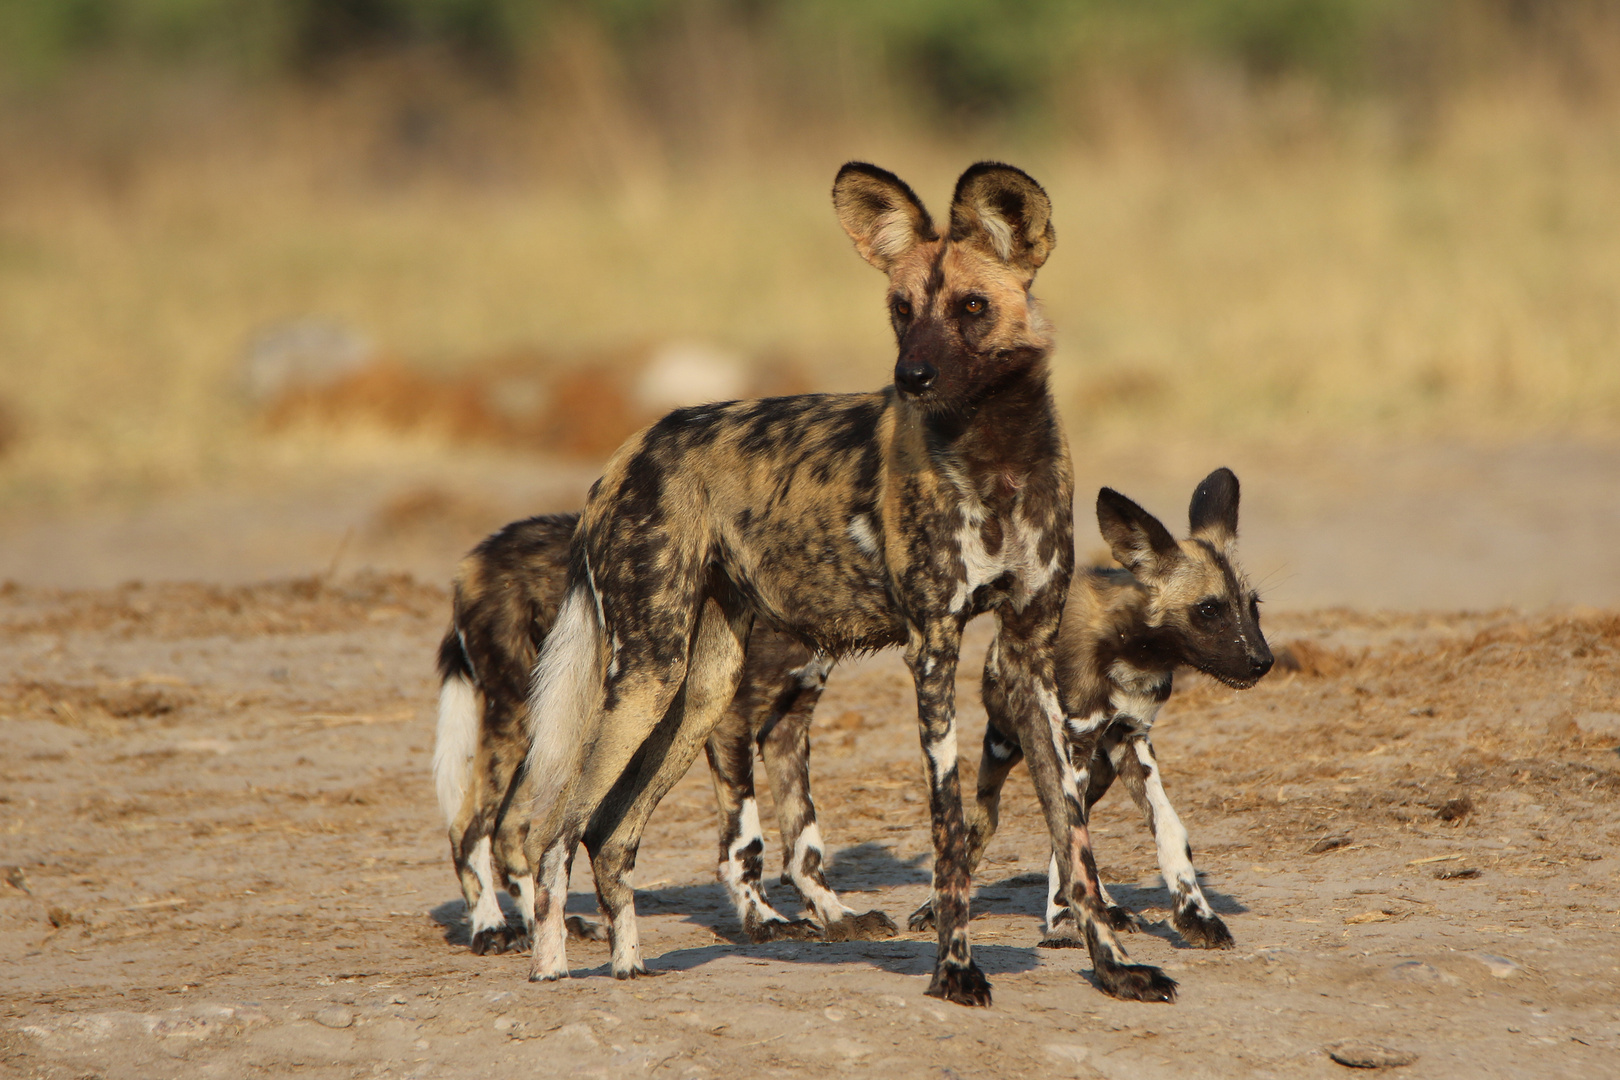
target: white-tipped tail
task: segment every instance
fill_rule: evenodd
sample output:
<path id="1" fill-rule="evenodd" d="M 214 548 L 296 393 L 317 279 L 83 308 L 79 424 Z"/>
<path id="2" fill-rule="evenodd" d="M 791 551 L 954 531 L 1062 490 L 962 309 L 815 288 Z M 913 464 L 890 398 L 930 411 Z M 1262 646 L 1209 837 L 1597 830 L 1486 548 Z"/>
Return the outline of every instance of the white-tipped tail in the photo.
<path id="1" fill-rule="evenodd" d="M 445 679 L 441 687 L 436 735 L 432 766 L 438 802 L 447 824 L 453 825 L 464 803 L 472 777 L 474 756 L 477 752 L 480 708 L 478 691 L 463 675 L 455 674 Z"/>
<path id="2" fill-rule="evenodd" d="M 527 777 L 533 797 L 531 813 L 547 812 L 577 773 L 583 750 L 586 728 L 600 701 L 602 689 L 602 628 L 598 622 L 595 603 L 588 586 L 580 583 L 569 590 L 537 659 L 529 705 L 528 720 L 531 743 L 527 764 Z"/>

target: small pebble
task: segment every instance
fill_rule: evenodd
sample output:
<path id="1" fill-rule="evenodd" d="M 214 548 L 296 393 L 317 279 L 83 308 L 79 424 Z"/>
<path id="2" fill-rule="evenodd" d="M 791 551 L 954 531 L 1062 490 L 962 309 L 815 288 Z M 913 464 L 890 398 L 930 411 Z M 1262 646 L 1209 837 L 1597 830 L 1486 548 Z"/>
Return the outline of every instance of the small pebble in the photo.
<path id="1" fill-rule="evenodd" d="M 511 1017 L 502 1015 L 495 1018 L 492 1025 L 495 1030 L 500 1031 L 509 1031 L 516 1025 L 516 1021 Z"/>
<path id="2" fill-rule="evenodd" d="M 313 1018 L 317 1023 L 329 1028 L 338 1029 L 348 1028 L 353 1024 L 355 1018 L 352 1011 L 342 1006 L 336 1005 L 329 1005 L 321 1008 L 314 1014 Z"/>
<path id="3" fill-rule="evenodd" d="M 1522 969 L 1517 963 L 1506 958 L 1492 954 L 1480 953 L 1475 957 L 1488 968 L 1492 976 L 1499 978 L 1509 978 L 1519 973 Z"/>
<path id="4" fill-rule="evenodd" d="M 1410 1065 L 1417 1060 L 1418 1055 L 1413 1052 L 1398 1050 L 1372 1043 L 1356 1041 L 1343 1041 L 1325 1047 L 1331 1059 L 1342 1065 L 1353 1068 L 1386 1068 Z"/>

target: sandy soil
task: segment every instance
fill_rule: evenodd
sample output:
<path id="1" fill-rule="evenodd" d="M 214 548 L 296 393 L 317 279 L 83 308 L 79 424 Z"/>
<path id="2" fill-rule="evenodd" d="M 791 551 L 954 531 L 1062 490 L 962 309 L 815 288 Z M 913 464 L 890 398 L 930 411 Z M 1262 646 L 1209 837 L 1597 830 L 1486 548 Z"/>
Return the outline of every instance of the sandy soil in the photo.
<path id="1" fill-rule="evenodd" d="M 1127 798 L 1111 792 L 1095 816 L 1104 880 L 1151 924 L 1126 945 L 1181 981 L 1175 1005 L 1117 1003 L 1093 987 L 1083 953 L 1037 948 L 1046 852 L 1031 793 L 1020 772 L 975 898 L 975 955 L 995 983 L 995 1007 L 968 1011 L 924 997 L 934 942 L 916 934 L 876 943 L 743 945 L 713 871 L 715 822 L 706 774 L 695 769 L 659 809 L 638 870 L 645 954 L 659 977 L 621 983 L 607 977 L 604 945 L 573 943 L 571 981 L 528 985 L 525 956 L 473 957 L 428 780 L 434 690 L 429 659 L 447 607 L 442 591 L 392 576 L 242 587 L 184 585 L 70 592 L 9 586 L 0 599 L 0 759 L 0 1074 L 31 1077 L 460 1076 L 738 1077 L 816 1075 L 953 1078 L 1008 1076 L 1339 1076 L 1328 1046 L 1371 1043 L 1417 1059 L 1403 1075 L 1611 1077 L 1620 1047 L 1620 856 L 1620 616 L 1605 611 L 1554 615 L 1380 616 L 1331 611 L 1273 616 L 1268 631 L 1299 663 L 1243 694 L 1188 676 L 1162 715 L 1157 744 L 1213 899 L 1238 939 L 1235 951 L 1187 950 L 1173 933 L 1147 835 Z M 925 897 L 930 853 L 910 690 L 897 658 L 883 655 L 838 671 L 818 715 L 813 775 L 834 856 L 831 877 L 851 905 L 903 916 Z M 975 627 L 962 690 L 966 746 L 982 724 L 971 676 L 986 635 Z M 587 870 L 577 870 L 571 910 L 592 910 Z"/>

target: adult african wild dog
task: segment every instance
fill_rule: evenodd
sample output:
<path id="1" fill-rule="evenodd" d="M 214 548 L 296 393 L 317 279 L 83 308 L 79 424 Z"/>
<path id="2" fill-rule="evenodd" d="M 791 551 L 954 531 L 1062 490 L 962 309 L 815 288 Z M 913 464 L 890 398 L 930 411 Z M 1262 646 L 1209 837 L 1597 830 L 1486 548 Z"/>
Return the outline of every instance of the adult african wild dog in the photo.
<path id="1" fill-rule="evenodd" d="M 994 611 L 1004 716 L 1029 760 L 1056 852 L 1103 987 L 1123 997 L 1167 998 L 1175 985 L 1156 968 L 1129 965 L 1105 918 L 1074 771 L 1064 752 L 1064 714 L 1056 693 L 1052 647 L 1072 568 L 1072 483 L 1067 448 L 1047 387 L 1048 327 L 1027 290 L 1055 243 L 1046 193 L 1022 171 L 994 163 L 975 164 L 959 178 L 943 237 L 909 187 L 884 170 L 853 162 L 841 169 L 832 192 L 838 217 L 862 256 L 889 275 L 889 308 L 899 347 L 893 386 L 875 394 L 801 396 L 680 409 L 633 438 L 615 454 L 591 494 L 574 538 L 566 595 L 537 663 L 530 712 L 535 737 L 517 797 L 533 808 L 525 852 L 539 872 L 532 980 L 567 975 L 563 905 L 576 843 L 585 841 L 612 939 L 612 970 L 622 978 L 644 972 L 628 876 L 648 814 L 697 753 L 734 694 L 755 618 L 830 656 L 902 643 L 915 683 L 933 823 L 938 954 L 929 994 L 966 1004 L 988 1004 L 990 986 L 971 958 L 968 937 L 968 847 L 957 774 L 954 683 L 962 626 L 976 613 Z"/>
<path id="2" fill-rule="evenodd" d="M 1258 598 L 1235 559 L 1240 484 L 1229 468 L 1213 471 L 1196 488 L 1189 507 L 1190 537 L 1178 543 L 1157 519 L 1120 493 L 1102 488 L 1095 507 L 1101 532 L 1124 569 L 1094 568 L 1075 574 L 1057 643 L 1057 679 L 1069 713 L 1068 750 L 1084 790 L 1086 813 L 1119 776 L 1140 808 L 1154 837 L 1160 870 L 1173 898 L 1172 923 L 1190 944 L 1208 948 L 1231 947 L 1232 935 L 1207 902 L 1198 883 L 1186 831 L 1164 791 L 1149 735 L 1158 711 L 1170 694 L 1175 667 L 1190 666 L 1237 689 L 1250 687 L 1270 670 L 1273 659 L 1259 625 Z M 1009 721 L 999 658 L 993 646 L 987 657 L 982 686 L 988 717 L 972 824 L 971 860 L 975 866 L 998 823 L 1001 787 L 1022 756 L 1014 723 Z M 1079 944 L 1081 939 L 1056 859 L 1049 868 L 1048 945 Z M 1136 929 L 1136 918 L 1102 892 L 1109 923 L 1116 929 Z M 931 902 L 912 915 L 911 928 L 923 930 L 933 922 Z"/>
<path id="3" fill-rule="evenodd" d="M 455 581 L 452 623 L 439 649 L 440 711 L 434 758 L 435 780 L 471 922 L 471 945 L 474 953 L 502 952 L 526 939 L 533 927 L 510 928 L 496 898 L 497 883 L 519 891 L 525 918 L 532 918 L 532 877 L 517 872 L 528 818 L 510 807 L 520 767 L 531 745 L 526 713 L 531 673 L 540 647 L 552 627 L 565 587 L 570 543 L 578 514 L 540 516 L 516 522 L 487 537 L 463 560 Z M 753 631 L 739 691 L 706 744 L 721 812 L 719 876 L 727 888 L 747 936 L 755 942 L 792 938 L 848 939 L 893 936 L 898 927 L 880 911 L 857 914 L 842 904 L 825 879 L 823 843 L 808 785 L 809 721 L 832 663 L 795 640 L 761 626 Z M 754 790 L 753 747 L 757 743 L 769 771 L 784 845 L 784 883 L 793 883 L 821 923 L 783 916 L 769 904 L 762 882 L 763 842 Z M 597 936 L 597 925 L 570 916 L 567 928 L 576 936 Z"/>

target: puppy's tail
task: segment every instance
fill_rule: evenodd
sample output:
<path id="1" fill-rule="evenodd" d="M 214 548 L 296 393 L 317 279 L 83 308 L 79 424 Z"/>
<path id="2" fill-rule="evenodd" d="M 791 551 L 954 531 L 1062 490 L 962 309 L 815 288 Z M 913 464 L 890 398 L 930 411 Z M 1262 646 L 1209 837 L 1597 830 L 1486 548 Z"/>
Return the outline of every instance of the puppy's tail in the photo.
<path id="1" fill-rule="evenodd" d="M 570 788 L 579 768 L 591 721 L 599 707 L 602 691 L 602 668 L 605 644 L 595 598 L 587 579 L 570 586 L 536 662 L 528 716 L 531 743 L 526 769 L 527 784 L 532 800 L 528 812 L 555 822 L 561 822 L 559 798 Z"/>
<path id="2" fill-rule="evenodd" d="M 438 655 L 438 669 L 442 680 L 432 768 L 439 806 L 448 825 L 453 825 L 463 805 L 472 779 L 474 759 L 478 744 L 481 696 L 457 626 L 452 625 L 441 644 Z"/>

